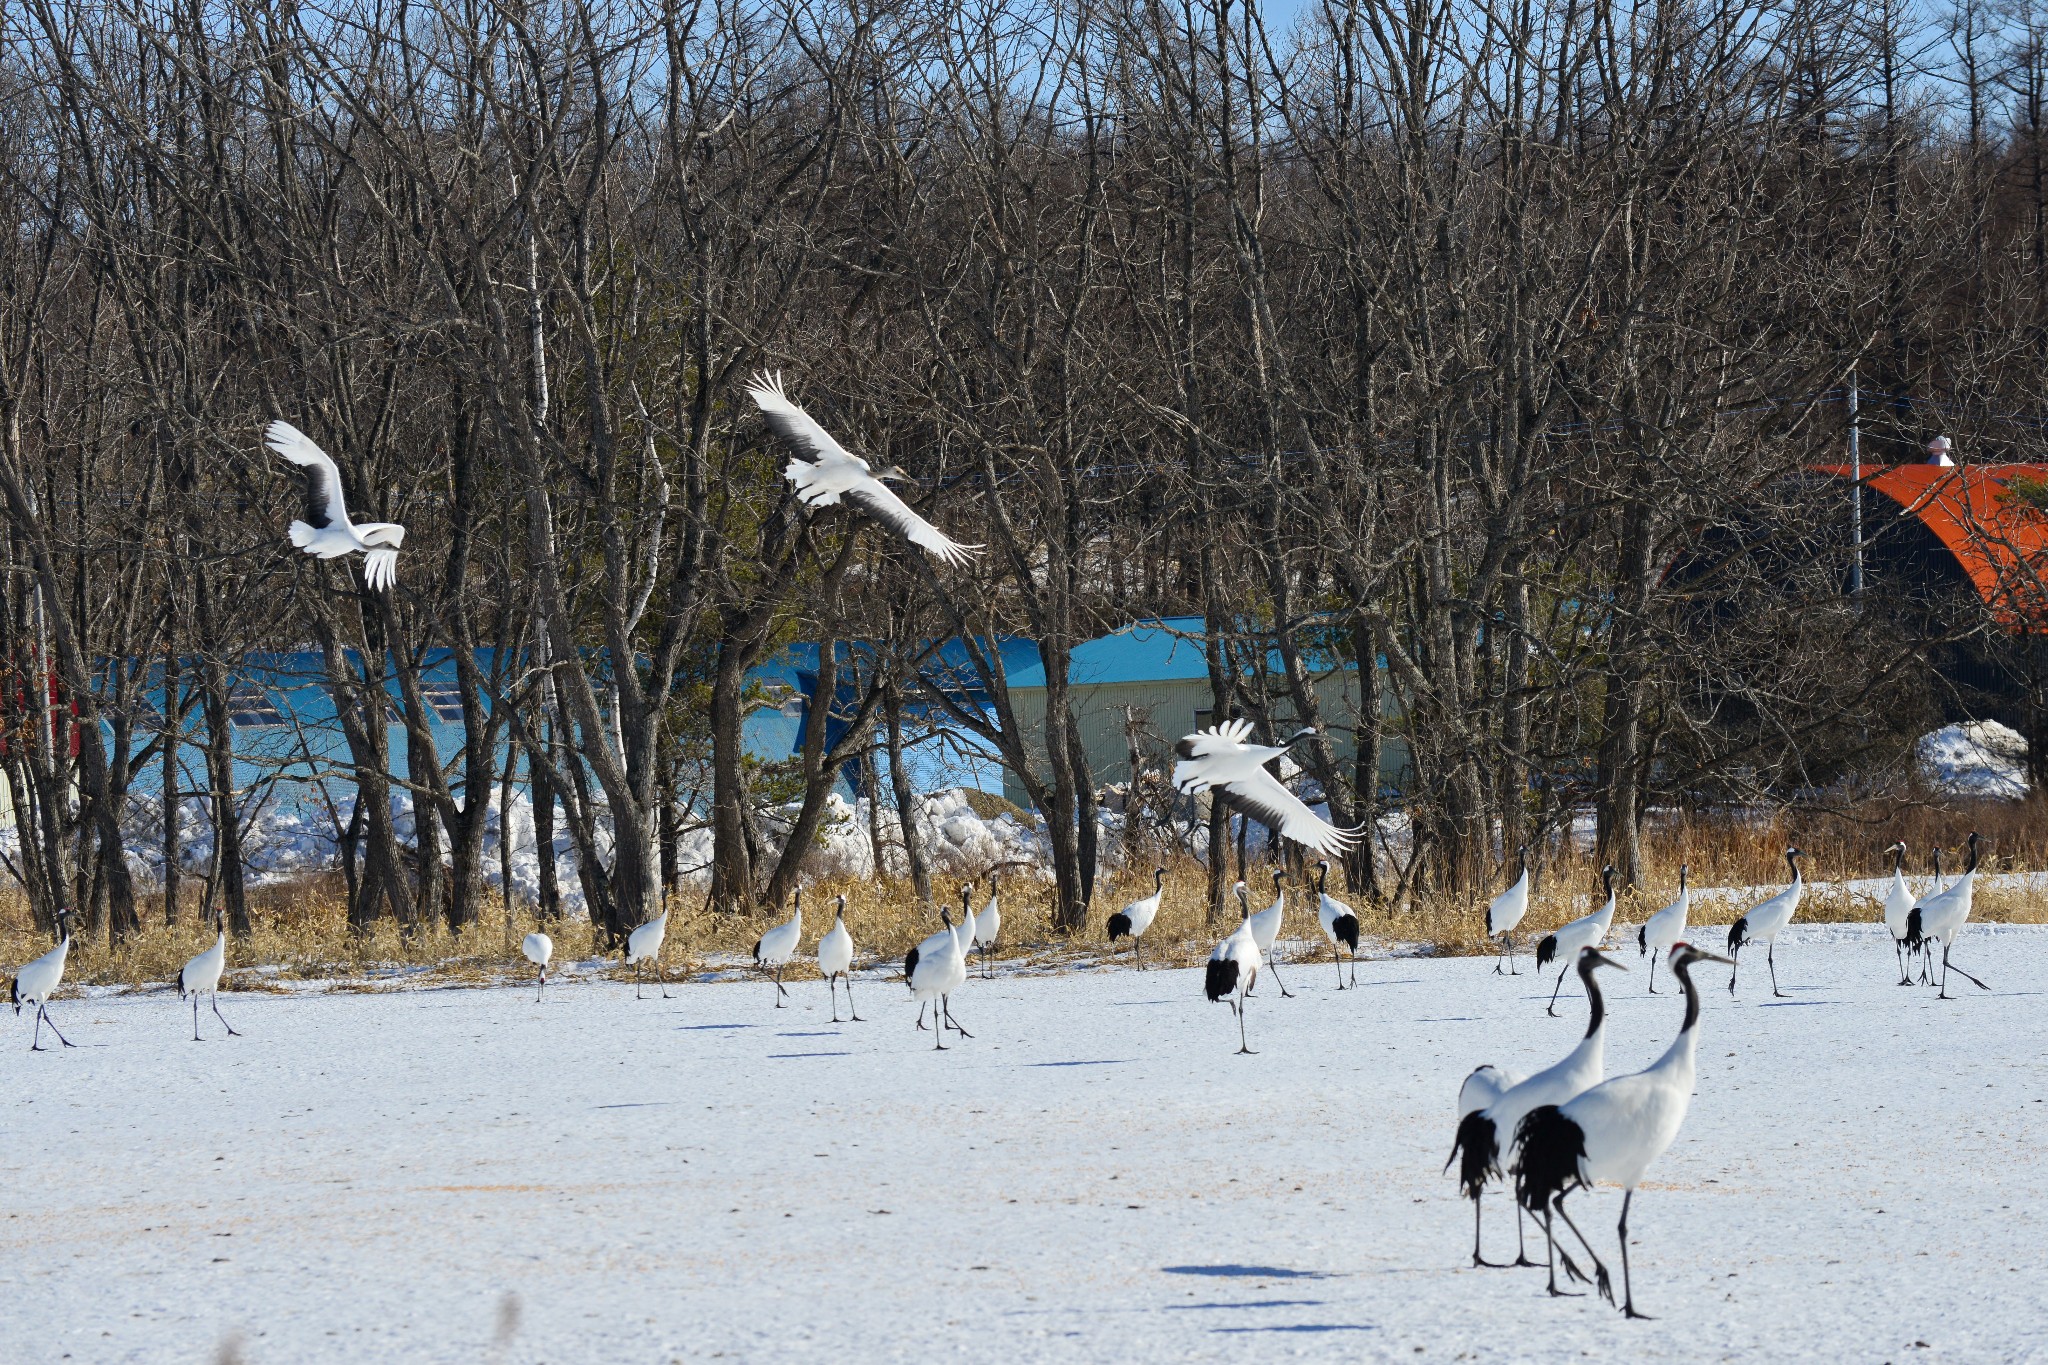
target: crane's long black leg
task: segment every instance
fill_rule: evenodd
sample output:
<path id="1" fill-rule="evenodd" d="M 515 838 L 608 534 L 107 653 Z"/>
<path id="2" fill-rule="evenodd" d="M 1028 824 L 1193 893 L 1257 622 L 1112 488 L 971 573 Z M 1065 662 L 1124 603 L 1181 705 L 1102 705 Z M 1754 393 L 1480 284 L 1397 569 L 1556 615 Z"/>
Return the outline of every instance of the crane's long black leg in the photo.
<path id="1" fill-rule="evenodd" d="M 1503 934 L 1497 946 L 1495 970 L 1495 974 L 1504 974 L 1503 961 L 1506 951 L 1506 942 L 1507 936 Z"/>
<path id="2" fill-rule="evenodd" d="M 642 991 L 642 983 L 644 971 L 644 960 L 636 960 L 635 964 L 636 972 L 636 1000 L 644 998 Z"/>
<path id="3" fill-rule="evenodd" d="M 1544 1228 L 1546 1239 L 1546 1266 L 1548 1274 L 1548 1293 L 1554 1297 L 1582 1297 L 1583 1295 L 1559 1289 L 1556 1282 L 1556 1261 L 1561 1254 L 1561 1248 L 1557 1247 L 1552 1227 L 1550 1211 L 1546 1205 L 1544 1213 Z M 1567 1258 L 1566 1263 L 1569 1268 L 1571 1264 Z"/>
<path id="4" fill-rule="evenodd" d="M 656 961 L 657 977 L 662 990 L 662 999 L 672 999 L 667 990 L 665 965 L 657 955 Z"/>
<path id="5" fill-rule="evenodd" d="M 1729 992 L 1732 997 L 1736 991 L 1736 982 L 1739 966 L 1740 947 L 1736 946 L 1730 951 L 1731 963 L 1731 972 L 1729 986 Z"/>
<path id="6" fill-rule="evenodd" d="M 1493 1268 L 1507 1268 L 1506 1263 L 1496 1263 L 1485 1260 L 1481 1253 L 1481 1196 L 1474 1196 L 1474 1244 L 1472 1258 L 1474 1267 Z"/>
<path id="7" fill-rule="evenodd" d="M 837 995 L 837 973 L 828 977 L 828 992 L 831 1001 L 832 1017 L 830 1022 L 836 1023 L 840 1022 L 836 1013 Z"/>
<path id="8" fill-rule="evenodd" d="M 1772 983 L 1774 997 L 1782 998 L 1784 994 L 1779 988 L 1775 978 L 1774 949 L 1774 940 L 1767 944 L 1767 962 Z"/>
<path id="9" fill-rule="evenodd" d="M 1979 988 L 1988 991 L 1988 985 L 1961 968 L 1953 969 Z M 1945 987 L 1945 975 L 1951 965 L 1949 961 L 1949 947 L 1945 944 L 1944 951 L 1944 989 Z"/>
<path id="10" fill-rule="evenodd" d="M 1245 1026 L 1243 1001 L 1246 997 L 1242 993 L 1235 1009 L 1240 1022 L 1241 1040 L 1239 1055 L 1256 1055 L 1253 1049 L 1249 1049 Z"/>
<path id="11" fill-rule="evenodd" d="M 228 1035 L 232 1037 L 242 1036 L 228 1022 L 218 1009 L 218 994 L 215 990 L 210 995 L 213 1011 L 227 1029 Z"/>
<path id="12" fill-rule="evenodd" d="M 1649 1316 L 1638 1312 L 1633 1306 L 1628 1247 L 1628 1216 L 1634 1189 L 1630 1189 L 1625 1194 L 1618 1225 L 1618 1230 L 1624 1276 L 1624 1299 L 1623 1310 L 1627 1318 L 1649 1320 Z"/>
<path id="13" fill-rule="evenodd" d="M 1524 1211 L 1519 1200 L 1510 1199 L 1515 1206 L 1518 1247 L 1517 1256 L 1514 1265 L 1520 1267 L 1532 1267 L 1536 1264 L 1526 1256 L 1523 1215 Z"/>
<path id="14" fill-rule="evenodd" d="M 1901 979 L 1897 984 L 1903 986 L 1908 986 L 1912 984 L 1905 964 L 1903 947 L 1900 940 L 1895 939 L 1895 956 L 1901 972 Z"/>
<path id="15" fill-rule="evenodd" d="M 1511 932 L 1506 937 L 1508 949 L 1510 975 L 1520 975 L 1515 965 L 1514 947 Z"/>
<path id="16" fill-rule="evenodd" d="M 1356 954 L 1355 949 L 1348 952 L 1349 965 L 1350 985 L 1353 989 L 1356 987 L 1355 971 L 1356 965 Z"/>
<path id="17" fill-rule="evenodd" d="M 851 1021 L 857 1022 L 862 1021 L 855 1008 L 851 996 L 851 975 L 849 971 L 845 977 Z"/>
<path id="18" fill-rule="evenodd" d="M 42 1007 L 39 1002 L 34 1019 L 34 1032 L 31 1051 L 38 1051 L 42 1050 L 39 1043 L 40 1033 L 43 1017 Z"/>
<path id="19" fill-rule="evenodd" d="M 57 1027 L 53 1019 L 49 1018 L 46 1009 L 46 1002 L 38 1005 L 40 1017 L 47 1022 L 64 1047 L 71 1048 L 77 1046 L 70 1043 Z"/>
<path id="20" fill-rule="evenodd" d="M 1337 989 L 1341 990 L 1346 989 L 1343 972 L 1343 966 L 1337 946 L 1333 941 L 1331 946 L 1332 952 L 1333 969 L 1335 969 L 1337 977 Z"/>
<path id="21" fill-rule="evenodd" d="M 920 1002 L 920 1012 L 916 1023 L 916 1027 L 919 1031 L 923 1031 L 926 1027 L 924 1017 L 927 1003 Z"/>
<path id="22" fill-rule="evenodd" d="M 1570 970 L 1569 965 L 1565 969 L 1560 971 L 1549 1005 L 1546 1012 L 1554 1017 L 1554 1006 L 1566 972 Z"/>
<path id="23" fill-rule="evenodd" d="M 194 1035 L 192 1041 L 201 1041 L 198 1018 L 199 1014 L 198 1007 L 197 991 L 194 990 L 191 995 Z"/>
<path id="24" fill-rule="evenodd" d="M 943 1035 L 944 1031 L 942 1015 L 935 1011 L 935 1020 L 933 1030 L 935 1037 L 935 1050 L 946 1050 L 943 1043 Z"/>
<path id="25" fill-rule="evenodd" d="M 1649 993 L 1657 993 L 1654 982 L 1657 964 L 1662 950 L 1652 950 L 1650 972 L 1648 982 Z"/>
<path id="26" fill-rule="evenodd" d="M 1267 965 L 1272 969 L 1275 982 L 1278 985 L 1283 998 L 1293 998 L 1292 993 L 1285 987 L 1284 982 L 1277 974 L 1277 960 L 1274 954 L 1268 954 Z M 1277 948 L 1277 940 L 1274 948 Z"/>
<path id="27" fill-rule="evenodd" d="M 973 1038 L 970 1033 L 957 1023 L 950 1014 L 950 996 L 942 997 L 945 1023 L 952 1028 L 964 1038 Z"/>
<path id="28" fill-rule="evenodd" d="M 783 999 L 789 994 L 781 981 L 785 967 L 779 964 L 776 970 L 774 981 L 778 993 L 775 1002 L 777 1008 L 783 1008 Z"/>
<path id="29" fill-rule="evenodd" d="M 1564 1194 L 1559 1194 L 1552 1201 L 1558 1215 L 1563 1218 L 1567 1225 L 1581 1244 L 1593 1265 L 1595 1284 L 1602 1298 L 1612 1305 L 1611 1280 L 1610 1274 L 1582 1232 L 1578 1229 L 1563 1205 Z"/>

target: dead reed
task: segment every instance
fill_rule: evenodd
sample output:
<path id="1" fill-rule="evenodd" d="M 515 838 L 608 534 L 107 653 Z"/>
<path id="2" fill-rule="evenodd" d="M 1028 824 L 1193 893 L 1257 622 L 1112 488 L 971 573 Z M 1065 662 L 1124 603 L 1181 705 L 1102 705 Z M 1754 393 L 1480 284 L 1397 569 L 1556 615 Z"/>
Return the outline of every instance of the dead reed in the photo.
<path id="1" fill-rule="evenodd" d="M 1810 889 L 1798 917 L 1807 922 L 1873 921 L 1877 903 L 1840 886 L 1841 881 L 1884 877 L 1891 865 L 1881 850 L 1896 837 L 1907 840 L 1916 887 L 1937 839 L 1959 865 L 1961 841 L 1972 828 L 1983 834 L 1987 875 L 2048 868 L 2048 802 L 1873 803 L 1841 812 L 1668 814 L 1654 817 L 1646 832 L 1647 873 L 1640 887 L 1623 891 L 1616 926 L 1638 923 L 1674 895 L 1678 865 L 1689 863 L 1694 888 L 1730 888 L 1726 894 L 1695 896 L 1693 922 L 1722 925 L 1785 881 L 1784 848 L 1794 842 L 1807 852 Z M 231 946 L 231 990 L 287 989 L 291 982 L 319 981 L 337 989 L 385 989 L 425 981 L 486 983 L 525 975 L 518 942 L 531 928 L 544 927 L 556 942 L 556 961 L 592 968 L 602 961 L 590 924 L 577 918 L 537 926 L 529 911 L 493 915 L 457 934 L 435 921 L 405 933 L 386 920 L 359 934 L 348 927 L 338 876 L 323 875 L 252 891 L 252 934 Z M 1150 859 L 1128 870 L 1105 869 L 1085 933 L 1070 937 L 1054 929 L 1049 885 L 1015 871 L 1002 879 L 1003 931 L 997 957 L 1058 971 L 1109 958 L 1103 925 L 1119 907 L 1151 891 Z M 863 967 L 900 960 L 905 949 L 939 928 L 937 908 L 920 905 L 906 884 L 893 879 L 854 878 L 813 882 L 805 894 L 806 947 L 828 928 L 836 896 L 843 895 Z M 181 964 L 208 943 L 212 931 L 189 906 L 173 928 L 153 905 L 143 932 L 114 947 L 101 938 L 76 942 L 66 973 L 69 984 L 140 987 L 169 982 Z M 1426 899 L 1405 909 L 1377 906 L 1340 889 L 1333 877 L 1331 892 L 1355 906 L 1369 938 L 1435 954 L 1492 952 L 1483 935 L 1485 897 Z M 686 891 L 672 900 L 665 958 L 672 976 L 728 971 L 747 962 L 754 940 L 782 914 L 735 917 L 709 913 L 700 892 Z M 1194 965 L 1237 917 L 1232 901 L 1220 925 L 1207 922 L 1204 869 L 1191 858 L 1170 858 L 1162 909 L 1145 942 L 1146 958 L 1164 965 Z M 1588 853 L 1553 847 L 1539 862 L 1536 890 L 1522 936 L 1525 943 L 1593 907 L 1599 892 L 1598 870 Z M 1978 890 L 1976 918 L 2012 922 L 2048 922 L 2048 904 L 2022 889 L 1992 881 Z M 0 970 L 48 948 L 18 897 L 0 897 Z M 1312 884 L 1290 872 L 1288 936 L 1315 939 Z M 1272 900 L 1269 867 L 1247 868 L 1248 893 L 1255 911 Z M 959 881 L 936 884 L 934 894 L 957 909 Z M 988 891 L 978 882 L 971 901 L 979 910 Z"/>

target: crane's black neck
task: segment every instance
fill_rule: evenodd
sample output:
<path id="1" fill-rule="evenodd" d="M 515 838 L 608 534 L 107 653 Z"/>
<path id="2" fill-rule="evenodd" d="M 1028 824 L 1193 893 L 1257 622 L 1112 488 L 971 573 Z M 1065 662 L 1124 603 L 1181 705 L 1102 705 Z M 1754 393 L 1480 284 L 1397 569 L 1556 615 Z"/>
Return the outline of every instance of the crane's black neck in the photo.
<path id="1" fill-rule="evenodd" d="M 1906 851 L 1903 844 L 1895 844 L 1892 849 L 1894 860 L 1894 869 L 1895 875 L 1902 875 Z"/>
<path id="2" fill-rule="evenodd" d="M 1590 1015 L 1585 1037 L 1590 1038 L 1601 1029 L 1604 1019 L 1604 999 L 1597 980 L 1598 958 L 1582 957 L 1578 971 L 1589 998 Z"/>
<path id="3" fill-rule="evenodd" d="M 1164 867 L 1155 867 L 1155 895 L 1163 888 L 1163 879 L 1165 871 Z"/>
<path id="4" fill-rule="evenodd" d="M 1327 863 L 1319 863 L 1318 868 L 1317 888 L 1319 896 L 1326 894 L 1326 884 L 1328 869 Z"/>
<path id="5" fill-rule="evenodd" d="M 1686 1008 L 1681 1030 L 1681 1035 L 1695 1028 L 1700 1016 L 1700 999 L 1697 988 L 1690 976 L 1691 958 L 1686 958 L 1670 964 L 1672 972 L 1679 980 L 1686 999 Z"/>
<path id="6" fill-rule="evenodd" d="M 1977 870 L 1979 861 L 1979 839 L 1976 832 L 1972 832 L 1968 841 L 1968 855 L 1964 875 L 1971 875 Z"/>

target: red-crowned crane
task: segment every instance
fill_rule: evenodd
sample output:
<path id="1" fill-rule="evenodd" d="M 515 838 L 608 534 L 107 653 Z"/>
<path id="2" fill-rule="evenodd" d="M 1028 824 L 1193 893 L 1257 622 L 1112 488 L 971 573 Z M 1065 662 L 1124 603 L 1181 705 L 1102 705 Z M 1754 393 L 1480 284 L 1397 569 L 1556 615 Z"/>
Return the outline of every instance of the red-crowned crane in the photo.
<path id="1" fill-rule="evenodd" d="M 1946 995 L 1946 978 L 1951 965 L 1950 954 L 1955 937 L 1966 922 L 1973 907 L 1974 883 L 1979 865 L 1979 835 L 1973 831 L 1968 838 L 1966 867 L 1963 874 L 1947 888 L 1924 900 L 1909 913 L 1908 943 L 1931 957 L 1932 945 L 1938 942 L 1942 948 L 1942 967 L 1938 999 L 1954 999 Z M 1954 969 L 1981 989 L 1990 989 L 1982 981 L 1960 968 Z"/>
<path id="2" fill-rule="evenodd" d="M 1783 997 L 1775 977 L 1774 954 L 1775 939 L 1791 920 L 1800 903 L 1805 886 L 1800 861 L 1804 855 L 1801 849 L 1793 847 L 1786 849 L 1785 857 L 1791 872 L 1791 881 L 1787 888 L 1755 906 L 1734 922 L 1729 931 L 1728 946 L 1731 963 L 1739 963 L 1739 952 L 1746 943 L 1757 940 L 1765 941 L 1774 997 Z M 1738 967 L 1731 966 L 1729 989 L 1731 996 L 1735 991 Z"/>
<path id="3" fill-rule="evenodd" d="M 524 957 L 537 966 L 539 975 L 536 998 L 536 1004 L 540 1001 L 547 977 L 547 969 L 552 957 L 553 945 L 550 935 L 537 931 L 526 935 L 522 941 L 521 950 Z"/>
<path id="4" fill-rule="evenodd" d="M 1885 924 L 1895 943 L 1895 959 L 1901 973 L 1900 986 L 1912 985 L 1906 959 L 1906 945 L 1909 934 L 1909 916 L 1917 901 L 1904 876 L 1903 865 L 1908 851 L 1905 842 L 1899 841 L 1889 846 L 1883 851 L 1894 858 L 1893 878 L 1882 905 Z"/>
<path id="5" fill-rule="evenodd" d="M 764 971 L 773 967 L 776 991 L 775 1008 L 782 1008 L 784 999 L 788 994 L 782 980 L 785 969 L 800 948 L 802 929 L 801 886 L 794 891 L 793 914 L 790 919 L 764 932 L 753 947 L 753 956 L 756 967 Z"/>
<path id="6" fill-rule="evenodd" d="M 965 566 L 983 547 L 954 541 L 906 505 L 883 481 L 909 481 L 903 470 L 892 467 L 876 472 L 863 460 L 845 449 L 799 406 L 787 397 L 779 373 L 755 375 L 747 390 L 772 432 L 785 444 L 792 456 L 783 473 L 801 501 L 811 507 L 851 504 L 901 538 L 951 567 Z"/>
<path id="7" fill-rule="evenodd" d="M 1190 796 L 1220 787 L 1243 812 L 1289 839 L 1325 857 L 1343 856 L 1364 836 L 1359 829 L 1339 829 L 1318 816 L 1266 769 L 1265 764 L 1285 754 L 1292 746 L 1316 733 L 1313 728 L 1301 729 L 1279 747 L 1249 743 L 1253 727 L 1248 720 L 1233 719 L 1182 738 L 1176 746 L 1177 761 L 1172 775 L 1175 788 Z"/>
<path id="8" fill-rule="evenodd" d="M 1273 949 L 1282 927 L 1285 905 L 1282 871 L 1276 868 L 1271 874 L 1275 893 L 1275 901 L 1265 909 L 1248 917 L 1248 927 L 1265 964 L 1272 968 L 1274 979 L 1284 998 L 1292 998 L 1292 994 L 1278 975 Z"/>
<path id="9" fill-rule="evenodd" d="M 1689 915 L 1689 865 L 1682 864 L 1679 873 L 1679 887 L 1676 899 L 1653 915 L 1638 929 L 1639 955 L 1650 955 L 1649 992 L 1655 993 L 1654 980 L 1658 954 L 1665 952 L 1684 939 Z"/>
<path id="10" fill-rule="evenodd" d="M 1552 1212 L 1563 1218 L 1593 1261 L 1602 1295 L 1612 1304 L 1611 1284 L 1606 1270 L 1562 1206 L 1565 1195 L 1601 1180 L 1621 1185 L 1625 1192 L 1617 1228 L 1624 1275 L 1623 1312 L 1630 1318 L 1646 1317 L 1633 1304 L 1628 1247 L 1628 1218 L 1633 1195 L 1648 1168 L 1674 1141 L 1686 1115 L 1694 1086 L 1701 998 L 1689 972 L 1696 961 L 1733 962 L 1682 943 L 1672 949 L 1667 960 L 1686 997 L 1684 1021 L 1676 1039 L 1658 1061 L 1643 1071 L 1608 1079 L 1563 1104 L 1535 1107 L 1520 1123 L 1515 1138 L 1517 1152 L 1511 1170 L 1519 1203 L 1549 1225 Z"/>
<path id="11" fill-rule="evenodd" d="M 972 945 L 981 949 L 983 976 L 992 977 L 991 955 L 999 936 L 1001 920 L 997 883 L 998 872 L 991 870 L 989 874 L 989 897 L 983 909 L 972 917 Z"/>
<path id="12" fill-rule="evenodd" d="M 176 981 L 181 1000 L 189 996 L 192 1003 L 194 1041 L 200 1041 L 199 1020 L 199 999 L 202 992 L 211 995 L 212 1009 L 231 1037 L 240 1036 L 218 1009 L 218 985 L 224 971 L 226 946 L 225 909 L 220 907 L 215 914 L 217 934 L 214 944 L 184 964 Z"/>
<path id="13" fill-rule="evenodd" d="M 665 972 L 660 958 L 664 941 L 668 914 L 666 909 L 662 915 L 635 928 L 628 936 L 625 957 L 626 964 L 635 966 L 636 999 L 642 999 L 641 981 L 645 962 L 655 962 L 663 999 L 671 998 L 666 990 Z"/>
<path id="14" fill-rule="evenodd" d="M 1518 848 L 1520 874 L 1516 881 L 1489 901 L 1486 920 L 1486 932 L 1489 937 L 1499 939 L 1508 964 L 1508 974 L 1519 974 L 1514 968 L 1512 933 L 1526 915 L 1530 902 L 1531 876 L 1527 858 L 1527 845 Z M 1495 974 L 1502 974 L 1501 964 L 1497 956 Z"/>
<path id="15" fill-rule="evenodd" d="M 1127 936 L 1131 939 L 1137 966 L 1142 970 L 1142 938 L 1155 919 L 1162 902 L 1165 867 L 1155 867 L 1155 888 L 1150 895 L 1131 902 L 1109 917 L 1107 924 L 1108 938 L 1112 945 L 1121 937 Z"/>
<path id="16" fill-rule="evenodd" d="M 1537 965 L 1540 970 L 1554 960 L 1560 963 L 1560 971 L 1546 1012 L 1554 1016 L 1556 999 L 1565 975 L 1572 969 L 1580 948 L 1602 946 L 1611 927 L 1616 908 L 1615 871 L 1611 865 L 1601 869 L 1606 892 L 1605 902 L 1595 911 L 1565 924 L 1541 940 L 1537 949 Z"/>
<path id="17" fill-rule="evenodd" d="M 840 1022 L 836 1013 L 837 983 L 844 979 L 852 1021 L 861 1021 L 851 999 L 850 972 L 854 956 L 854 942 L 844 922 L 845 895 L 839 894 L 833 926 L 818 943 L 817 961 L 820 972 L 826 976 L 831 997 L 834 1023 Z"/>
<path id="18" fill-rule="evenodd" d="M 1254 1054 L 1248 1045 L 1244 1014 L 1246 998 L 1257 977 L 1261 961 L 1260 949 L 1251 929 L 1251 918 L 1245 884 L 1240 880 L 1234 889 L 1241 906 L 1241 922 L 1237 929 L 1214 947 L 1205 971 L 1204 993 L 1211 1002 L 1227 1002 L 1240 1022 L 1241 1044 L 1239 1055 Z"/>
<path id="19" fill-rule="evenodd" d="M 943 1033 L 949 1025 L 965 1039 L 973 1036 L 951 1019 L 948 995 L 967 979 L 967 964 L 971 941 L 970 887 L 962 886 L 963 925 L 954 927 L 947 912 L 941 911 L 946 932 L 932 936 L 906 957 L 906 973 L 914 998 L 920 1002 L 919 1026 L 922 1027 L 923 1005 L 934 1003 L 935 1050 L 944 1050 Z"/>
<path id="20" fill-rule="evenodd" d="M 69 924 L 75 917 L 69 909 L 59 909 L 56 914 L 60 940 L 56 947 L 18 969 L 10 987 L 10 999 L 17 1017 L 25 1004 L 35 1008 L 35 1029 L 31 1051 L 40 1051 L 40 1027 L 47 1022 L 64 1047 L 73 1047 L 47 1015 L 47 1001 L 61 982 L 72 936 Z"/>
<path id="21" fill-rule="evenodd" d="M 287 527 L 290 544 L 311 556 L 327 560 L 360 551 L 365 555 L 364 582 L 371 591 L 388 591 L 395 583 L 397 557 L 405 536 L 405 527 L 395 523 L 352 523 L 347 512 L 339 472 L 334 462 L 318 445 L 289 423 L 274 420 L 266 427 L 264 439 L 269 449 L 303 469 L 307 520 L 295 520 Z"/>
<path id="22" fill-rule="evenodd" d="M 1360 925 L 1356 913 L 1346 904 L 1330 896 L 1325 889 L 1329 865 L 1327 861 L 1318 861 L 1317 868 L 1318 918 L 1322 930 L 1332 949 L 1333 964 L 1339 966 L 1338 989 L 1347 989 L 1338 955 L 1340 947 L 1350 962 L 1350 986 L 1355 986 L 1355 966 L 1360 936 Z"/>

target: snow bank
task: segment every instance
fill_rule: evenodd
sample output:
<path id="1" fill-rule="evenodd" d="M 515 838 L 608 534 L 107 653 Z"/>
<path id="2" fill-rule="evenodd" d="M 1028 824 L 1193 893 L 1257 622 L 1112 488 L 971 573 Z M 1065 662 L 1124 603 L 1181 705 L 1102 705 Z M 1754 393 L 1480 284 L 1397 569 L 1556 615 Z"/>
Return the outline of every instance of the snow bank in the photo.
<path id="1" fill-rule="evenodd" d="M 1960 796 L 2016 798 L 2026 795 L 2026 741 L 2018 732 L 1994 720 L 1951 724 L 1924 736 L 1916 743 L 1916 758 L 1925 780 L 1940 792 Z"/>

